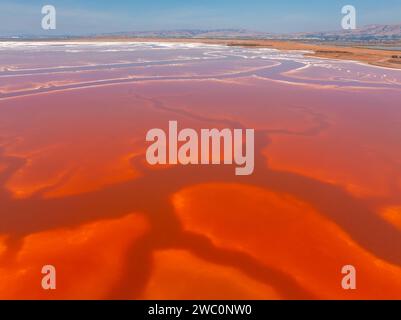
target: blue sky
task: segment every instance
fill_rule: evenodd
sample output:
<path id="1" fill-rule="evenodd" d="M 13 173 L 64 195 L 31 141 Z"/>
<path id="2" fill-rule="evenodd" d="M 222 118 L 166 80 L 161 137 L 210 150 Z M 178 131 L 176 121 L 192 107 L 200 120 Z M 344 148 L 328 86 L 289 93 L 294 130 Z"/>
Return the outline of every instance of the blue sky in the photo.
<path id="1" fill-rule="evenodd" d="M 41 30 L 41 9 L 43 5 L 50 4 L 55 6 L 57 10 L 57 30 L 52 32 L 58 34 L 84 34 L 126 31 L 156 30 L 193 29 L 238 28 L 279 33 L 313 31 L 336 30 L 340 28 L 341 16 L 341 9 L 343 5 L 352 4 L 357 8 L 357 20 L 358 26 L 369 24 L 390 24 L 401 23 L 401 0 L 312 0 L 308 1 L 296 0 L 280 0 L 276 1 L 266 0 L 132 0 L 47 0 L 43 1 L 33 0 L 0 0 L 0 35 L 37 34 L 47 33 Z"/>

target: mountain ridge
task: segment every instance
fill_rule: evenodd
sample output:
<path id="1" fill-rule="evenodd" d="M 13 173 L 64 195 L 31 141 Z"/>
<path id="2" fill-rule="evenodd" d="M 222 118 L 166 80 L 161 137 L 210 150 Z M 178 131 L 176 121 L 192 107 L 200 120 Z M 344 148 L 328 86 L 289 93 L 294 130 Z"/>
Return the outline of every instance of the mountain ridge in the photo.
<path id="1" fill-rule="evenodd" d="M 112 37 L 135 38 L 164 38 L 207 39 L 225 39 L 284 40 L 309 40 L 332 41 L 374 41 L 401 40 L 401 23 L 390 25 L 374 24 L 368 25 L 352 30 L 343 30 L 310 32 L 284 33 L 274 33 L 259 31 L 254 31 L 241 28 L 202 29 L 183 29 L 159 31 L 132 31 L 94 34 L 78 36 L 61 35 L 57 36 L 54 35 L 50 36 L 43 35 L 39 36 L 31 35 L 12 36 L 2 37 L 8 39 L 38 39 L 59 38 L 63 39 L 78 38 L 97 38 Z"/>

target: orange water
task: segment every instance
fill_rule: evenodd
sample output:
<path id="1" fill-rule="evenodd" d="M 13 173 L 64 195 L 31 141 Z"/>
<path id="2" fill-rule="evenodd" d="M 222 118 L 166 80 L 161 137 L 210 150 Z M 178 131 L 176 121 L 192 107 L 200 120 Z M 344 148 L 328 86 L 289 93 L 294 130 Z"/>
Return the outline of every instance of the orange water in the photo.
<path id="1" fill-rule="evenodd" d="M 401 299 L 401 72 L 343 62 L 330 62 L 344 78 L 334 79 L 318 60 L 315 66 L 297 70 L 306 58 L 296 54 L 264 57 L 270 52 L 219 47 L 160 48 L 147 46 L 130 51 L 124 46 L 119 53 L 97 51 L 88 45 L 75 55 L 58 49 L 42 50 L 36 61 L 24 60 L 24 52 L 16 48 L 6 48 L 0 77 L 0 298 L 103 299 L 109 298 L 148 299 L 376 299 Z M 154 127 L 167 130 L 169 120 L 176 120 L 181 128 L 252 128 L 256 129 L 255 174 L 245 177 L 235 176 L 234 166 L 174 166 L 152 167 L 146 164 L 146 132 Z M 41 267 L 48 264 L 55 265 L 57 272 L 57 290 L 45 291 L 41 288 Z M 341 267 L 350 264 L 357 268 L 357 290 L 341 289 Z M 155 66 L 136 59 L 154 61 L 170 60 Z M 127 64 L 130 59 L 138 64 L 113 67 L 109 63 Z M 214 52 L 215 59 L 198 60 L 210 52 Z M 245 59 L 244 55 L 257 57 Z"/>

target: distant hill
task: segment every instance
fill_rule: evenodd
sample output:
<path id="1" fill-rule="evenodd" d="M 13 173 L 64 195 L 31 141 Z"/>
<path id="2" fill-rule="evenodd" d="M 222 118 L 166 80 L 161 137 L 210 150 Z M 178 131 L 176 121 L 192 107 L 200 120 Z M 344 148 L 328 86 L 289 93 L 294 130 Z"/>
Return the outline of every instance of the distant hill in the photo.
<path id="1" fill-rule="evenodd" d="M 224 29 L 202 30 L 203 29 L 187 30 L 159 31 L 127 32 L 108 34 L 96 35 L 101 37 L 110 36 L 146 38 L 207 38 L 242 39 L 282 39 L 297 40 L 301 39 L 310 40 L 333 41 L 373 41 L 396 40 L 401 40 L 401 24 L 396 25 L 370 25 L 354 30 L 345 30 L 321 32 L 316 32 L 281 34 L 277 34 L 265 32 L 252 31 L 243 29 Z"/>
<path id="2" fill-rule="evenodd" d="M 334 41 L 338 40 L 347 41 L 366 41 L 389 40 L 401 40 L 401 23 L 396 25 L 369 25 L 353 30 L 345 30 L 329 32 L 318 32 L 302 33 L 292 34 L 291 36 L 295 38 L 317 39 L 322 40 Z"/>
<path id="3" fill-rule="evenodd" d="M 184 30 L 160 31 L 141 31 L 129 32 L 109 33 L 97 35 L 101 37 L 108 36 L 133 37 L 142 38 L 231 38 L 235 39 L 242 38 L 259 38 L 274 37 L 275 35 L 269 33 L 263 32 L 258 32 L 241 29 L 214 29 L 210 30 L 196 29 L 182 29 Z"/>
<path id="4" fill-rule="evenodd" d="M 189 29 L 165 31 L 141 31 L 125 32 L 97 34 L 82 36 L 76 36 L 62 35 L 54 37 L 23 35 L 16 37 L 8 37 L 2 39 L 45 39 L 52 38 L 63 39 L 86 38 L 122 37 L 125 38 L 167 38 L 204 39 L 208 38 L 221 39 L 244 39 L 303 40 L 332 41 L 363 42 L 397 41 L 401 41 L 401 24 L 395 25 L 368 25 L 355 30 L 343 30 L 319 32 L 313 32 L 282 34 L 277 34 L 265 32 L 253 31 L 242 29 L 214 29 L 210 30 L 196 29 Z"/>
<path id="5" fill-rule="evenodd" d="M 359 30 L 355 30 L 355 33 L 360 34 L 370 35 L 381 36 L 396 36 L 401 37 L 401 24 L 396 24 L 398 25 L 369 25 Z"/>

